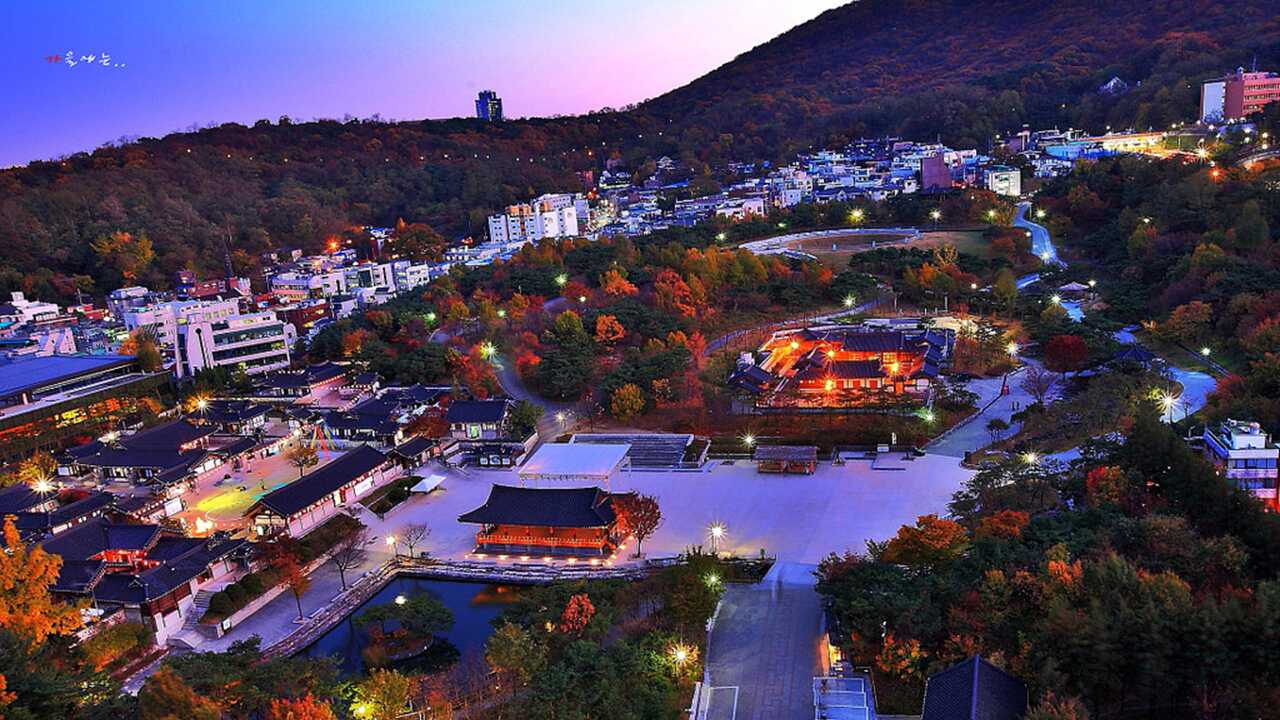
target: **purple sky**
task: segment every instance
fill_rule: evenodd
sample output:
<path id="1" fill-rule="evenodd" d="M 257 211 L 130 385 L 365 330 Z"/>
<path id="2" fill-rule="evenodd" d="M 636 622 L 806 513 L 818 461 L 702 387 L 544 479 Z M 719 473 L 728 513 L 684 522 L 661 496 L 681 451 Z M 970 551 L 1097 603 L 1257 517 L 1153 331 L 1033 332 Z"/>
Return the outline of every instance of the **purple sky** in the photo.
<path id="1" fill-rule="evenodd" d="M 493 87 L 503 98 L 507 117 L 574 113 L 640 101 L 683 84 L 825 10 L 843 4 L 840 0 L 657 0 L 619 3 L 579 0 L 364 0 L 342 3 L 325 0 L 94 0 L 11 0 L 0 4 L 0 27 L 7 28 L 0 45 L 0 167 L 90 149 L 123 136 L 155 136 L 213 122 L 248 122 L 287 115 L 298 120 L 351 115 L 404 119 L 471 115 L 477 90 Z M 96 56 L 95 64 L 49 63 L 48 56 Z M 101 54 L 109 54 L 111 67 L 101 66 Z"/>

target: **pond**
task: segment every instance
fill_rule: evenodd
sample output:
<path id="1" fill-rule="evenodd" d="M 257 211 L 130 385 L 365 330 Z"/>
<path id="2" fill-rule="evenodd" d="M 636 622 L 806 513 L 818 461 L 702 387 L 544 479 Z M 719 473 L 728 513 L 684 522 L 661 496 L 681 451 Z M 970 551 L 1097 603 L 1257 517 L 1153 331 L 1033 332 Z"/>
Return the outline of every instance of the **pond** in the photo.
<path id="1" fill-rule="evenodd" d="M 352 619 L 368 608 L 393 602 L 398 594 L 408 597 L 421 593 L 431 594 L 453 612 L 454 624 L 450 631 L 437 638 L 431 649 L 420 657 L 396 666 L 420 672 L 429 672 L 444 669 L 462 655 L 482 651 L 484 644 L 493 629 L 491 622 L 514 602 L 518 591 L 516 587 L 400 576 L 392 581 L 303 651 L 308 656 L 335 656 L 343 673 L 360 673 L 365 669 L 361 653 L 368 641 L 367 629 L 356 626 Z"/>

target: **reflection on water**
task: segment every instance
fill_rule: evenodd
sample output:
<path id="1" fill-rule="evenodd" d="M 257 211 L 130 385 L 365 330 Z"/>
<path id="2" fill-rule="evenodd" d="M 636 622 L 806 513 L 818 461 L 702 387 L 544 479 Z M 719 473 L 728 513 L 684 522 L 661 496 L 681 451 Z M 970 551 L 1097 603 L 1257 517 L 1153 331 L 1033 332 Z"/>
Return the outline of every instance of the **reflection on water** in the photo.
<path id="1" fill-rule="evenodd" d="M 393 602 L 397 595 L 411 596 L 422 592 L 432 595 L 452 611 L 454 618 L 453 628 L 439 637 L 427 653 L 396 666 L 417 672 L 431 672 L 447 668 L 463 654 L 483 651 L 484 643 L 493 629 L 491 621 L 516 599 L 517 589 L 512 587 L 408 577 L 400 577 L 390 583 L 302 652 L 310 656 L 336 656 L 341 670 L 347 673 L 363 672 L 362 651 L 368 641 L 367 628 L 357 627 L 352 620 L 367 608 Z"/>

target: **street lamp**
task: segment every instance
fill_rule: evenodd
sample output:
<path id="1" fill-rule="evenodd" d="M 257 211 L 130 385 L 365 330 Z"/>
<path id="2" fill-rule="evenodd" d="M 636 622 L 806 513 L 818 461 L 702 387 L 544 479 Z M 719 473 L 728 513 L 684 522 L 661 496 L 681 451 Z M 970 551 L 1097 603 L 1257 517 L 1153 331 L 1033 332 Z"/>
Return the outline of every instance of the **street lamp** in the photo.
<path id="1" fill-rule="evenodd" d="M 1009 342 L 1006 348 L 1007 353 L 1011 356 L 1016 356 L 1020 349 L 1018 343 L 1014 342 Z"/>
<path id="2" fill-rule="evenodd" d="M 407 602 L 407 598 L 402 594 L 395 596 L 394 601 L 396 605 L 403 605 Z"/>
<path id="3" fill-rule="evenodd" d="M 727 234 L 724 232 L 719 232 L 716 236 L 716 240 L 722 242 L 727 239 Z"/>
<path id="4" fill-rule="evenodd" d="M 845 297 L 843 303 L 845 308 L 849 308 L 853 307 L 856 301 L 855 297 L 852 295 L 850 295 Z"/>
<path id="5" fill-rule="evenodd" d="M 1050 299 L 1051 302 L 1056 305 L 1061 304 L 1062 300 L 1061 296 L 1057 294 L 1053 294 Z"/>
<path id="6" fill-rule="evenodd" d="M 437 317 L 436 312 L 432 311 L 425 314 L 425 318 L 428 323 L 434 323 Z"/>
<path id="7" fill-rule="evenodd" d="M 31 483 L 31 490 L 40 495 L 46 495 L 52 492 L 54 489 L 53 483 L 49 480 L 45 478 L 40 478 Z"/>
<path id="8" fill-rule="evenodd" d="M 1037 219 L 1045 219 L 1047 212 L 1043 209 L 1036 209 L 1035 215 Z"/>
<path id="9" fill-rule="evenodd" d="M 995 209 L 989 209 L 986 214 L 989 220 L 994 220 L 997 214 Z"/>
<path id="10" fill-rule="evenodd" d="M 555 283 L 559 286 L 563 287 L 568 281 L 568 276 L 564 273 L 560 273 L 555 278 Z"/>
<path id="11" fill-rule="evenodd" d="M 1201 348 L 1200 353 L 1202 356 L 1207 357 L 1211 354 L 1211 349 L 1206 346 Z"/>
<path id="12" fill-rule="evenodd" d="M 1091 279 L 1087 282 L 1090 288 L 1095 288 L 1097 284 L 1097 283 L 1096 279 Z"/>
<path id="13" fill-rule="evenodd" d="M 715 573 L 709 573 L 704 577 L 704 581 L 707 585 L 709 587 L 713 589 L 719 585 L 720 581 L 719 576 Z"/>
<path id="14" fill-rule="evenodd" d="M 1173 423 L 1173 409 L 1176 403 L 1176 398 L 1166 394 L 1159 400 L 1164 410 L 1168 417 L 1168 422 Z"/>
<path id="15" fill-rule="evenodd" d="M 488 359 L 492 358 L 496 352 L 496 347 L 490 342 L 486 341 L 481 346 L 480 351 L 483 358 Z"/>
<path id="16" fill-rule="evenodd" d="M 554 416 L 558 424 L 563 424 L 566 418 L 565 412 L 561 411 L 557 411 Z"/>
<path id="17" fill-rule="evenodd" d="M 388 535 L 385 539 L 385 544 L 393 549 L 393 554 L 398 558 L 398 551 L 397 540 L 394 535 Z"/>
<path id="18" fill-rule="evenodd" d="M 1032 465 L 1038 463 L 1039 459 L 1039 455 L 1033 451 L 1029 451 L 1024 453 L 1022 457 L 1025 464 Z"/>
<path id="19" fill-rule="evenodd" d="M 713 553 L 718 555 L 720 543 L 727 533 L 725 525 L 720 522 L 715 522 L 709 526 L 707 533 L 711 543 Z"/>
<path id="20" fill-rule="evenodd" d="M 754 435 L 748 432 L 743 436 L 742 440 L 745 445 L 749 448 L 753 447 L 756 441 L 756 439 Z"/>
<path id="21" fill-rule="evenodd" d="M 505 309 L 499 309 L 497 312 L 497 316 L 504 319 L 506 318 L 507 312 Z"/>
<path id="22" fill-rule="evenodd" d="M 928 214 L 935 224 L 939 222 L 942 216 L 940 210 L 934 209 Z"/>
<path id="23" fill-rule="evenodd" d="M 935 419 L 934 413 L 930 410 L 925 410 L 921 416 L 924 421 L 929 424 L 933 423 Z"/>
<path id="24" fill-rule="evenodd" d="M 976 282 L 974 283 L 970 283 L 970 289 L 974 291 L 978 290 L 978 286 Z"/>
<path id="25" fill-rule="evenodd" d="M 854 208 L 850 213 L 850 219 L 853 224 L 857 224 L 861 223 L 865 215 L 864 211 L 860 208 Z"/>

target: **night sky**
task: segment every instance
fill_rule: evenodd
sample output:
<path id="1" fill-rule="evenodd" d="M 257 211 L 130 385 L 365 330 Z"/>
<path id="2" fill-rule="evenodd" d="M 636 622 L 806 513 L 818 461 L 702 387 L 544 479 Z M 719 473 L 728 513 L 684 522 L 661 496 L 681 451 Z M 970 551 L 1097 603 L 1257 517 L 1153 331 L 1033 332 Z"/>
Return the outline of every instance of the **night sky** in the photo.
<path id="1" fill-rule="evenodd" d="M 503 98 L 507 117 L 577 113 L 640 101 L 679 86 L 829 8 L 842 4 L 841 0 L 651 0 L 644 2 L 608 2 L 580 0 L 362 0 L 342 3 L 325 0 L 150 0 L 146 1 L 8 0 L 0 5 L 0 167 L 90 149 L 125 136 L 158 136 L 195 125 L 231 121 L 245 123 L 287 115 L 296 120 L 380 114 L 385 120 L 471 116 L 476 91 L 493 87 Z"/>

